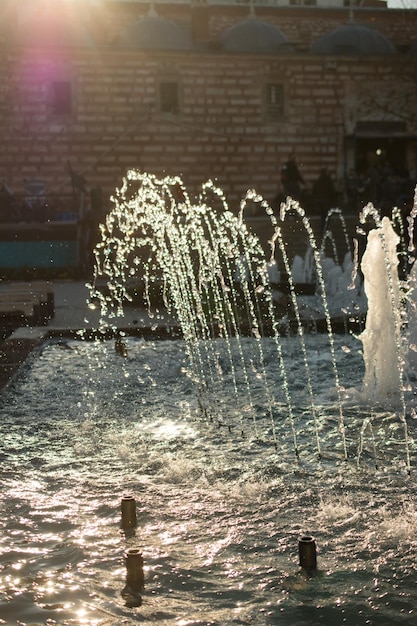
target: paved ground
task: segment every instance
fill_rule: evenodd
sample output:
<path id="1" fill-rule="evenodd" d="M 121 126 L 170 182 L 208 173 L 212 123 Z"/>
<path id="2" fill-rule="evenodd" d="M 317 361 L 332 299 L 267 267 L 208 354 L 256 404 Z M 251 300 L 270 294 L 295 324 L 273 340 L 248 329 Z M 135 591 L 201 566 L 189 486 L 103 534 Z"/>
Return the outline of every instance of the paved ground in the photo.
<path id="1" fill-rule="evenodd" d="M 51 337 L 68 337 L 79 331 L 85 330 L 88 332 L 98 328 L 100 324 L 100 311 L 98 305 L 89 304 L 89 292 L 84 282 L 80 281 L 53 281 L 54 303 L 54 316 L 46 325 L 37 327 L 29 326 L 23 326 L 16 329 L 0 346 L 0 390 L 9 383 L 20 367 L 37 346 L 45 339 Z M 112 324 L 118 329 L 122 329 L 133 334 L 140 334 L 156 336 L 163 336 L 166 332 L 170 333 L 175 324 L 170 320 L 166 314 L 155 312 L 152 316 L 143 308 L 136 306 L 127 306 L 123 317 L 112 318 Z"/>
<path id="2" fill-rule="evenodd" d="M 41 335 L 52 334 L 59 335 L 60 331 L 64 334 L 69 331 L 75 331 L 85 329 L 95 329 L 99 327 L 100 319 L 100 311 L 98 303 L 89 303 L 89 291 L 84 282 L 80 281 L 53 281 L 55 309 L 55 314 L 45 327 L 33 328 L 19 328 L 13 333 L 12 338 L 34 337 Z M 150 316 L 144 307 L 130 306 L 125 307 L 124 316 L 113 318 L 112 322 L 118 328 L 129 330 L 134 330 L 157 326 L 164 326 L 170 322 L 166 314 L 158 313 Z"/>

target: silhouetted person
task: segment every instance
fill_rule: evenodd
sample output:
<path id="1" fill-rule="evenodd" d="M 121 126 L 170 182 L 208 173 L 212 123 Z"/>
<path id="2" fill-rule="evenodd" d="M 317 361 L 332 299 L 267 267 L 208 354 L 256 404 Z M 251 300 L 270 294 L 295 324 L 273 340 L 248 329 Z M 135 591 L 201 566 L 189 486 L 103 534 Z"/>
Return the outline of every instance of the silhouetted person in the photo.
<path id="1" fill-rule="evenodd" d="M 348 209 L 352 210 L 356 210 L 358 206 L 358 179 L 355 170 L 352 168 L 350 168 L 346 176 L 345 181 L 345 187 Z"/>
<path id="2" fill-rule="evenodd" d="M 8 222 L 16 222 L 19 216 L 18 211 L 16 200 L 12 192 L 5 181 L 0 181 L 0 221 L 5 223 Z"/>
<path id="3" fill-rule="evenodd" d="M 90 203 L 84 213 L 80 222 L 83 253 L 82 264 L 87 275 L 90 275 L 93 270 L 95 261 L 94 249 L 101 240 L 101 232 L 100 225 L 105 221 L 105 215 L 102 189 L 98 187 L 90 189 Z"/>
<path id="4" fill-rule="evenodd" d="M 322 217 L 322 223 L 324 224 L 327 214 L 330 208 L 335 207 L 337 198 L 337 195 L 334 183 L 326 168 L 322 168 L 318 177 L 313 186 L 313 201 L 317 210 L 319 211 Z"/>
<path id="5" fill-rule="evenodd" d="M 300 173 L 296 162 L 295 155 L 291 154 L 287 162 L 283 166 L 281 170 L 281 181 L 284 193 L 285 196 L 289 196 L 295 200 L 299 200 L 301 195 L 301 190 L 300 185 L 305 185 L 304 179 Z"/>

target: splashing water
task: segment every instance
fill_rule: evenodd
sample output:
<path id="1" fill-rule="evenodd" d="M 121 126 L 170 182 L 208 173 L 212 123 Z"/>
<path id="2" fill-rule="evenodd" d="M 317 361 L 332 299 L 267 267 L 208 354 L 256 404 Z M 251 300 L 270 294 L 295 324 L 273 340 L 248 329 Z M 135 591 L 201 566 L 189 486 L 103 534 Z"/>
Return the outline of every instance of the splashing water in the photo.
<path id="1" fill-rule="evenodd" d="M 342 451 L 327 440 L 322 446 L 322 461 L 305 462 L 305 447 L 310 445 L 310 413 L 296 413 L 305 400 L 298 374 L 303 359 L 292 337 L 282 337 L 283 353 L 291 353 L 287 379 L 298 400 L 293 410 L 296 430 L 302 422 L 306 434 L 297 432 L 301 462 L 294 463 L 292 438 L 286 423 L 276 423 L 279 453 L 260 439 L 230 435 L 227 428 L 213 428 L 200 419 L 191 379 L 182 372 L 190 368 L 182 340 L 155 341 L 126 337 L 127 358 L 117 353 L 113 341 L 84 342 L 75 340 L 48 343 L 7 394 L 1 410 L 0 429 L 2 448 L 0 507 L 0 615 L 5 624 L 92 624 L 96 625 L 154 623 L 169 626 L 184 624 L 329 625 L 412 624 L 417 600 L 415 573 L 416 475 L 398 471 L 397 463 L 389 465 L 385 457 L 398 451 L 393 419 L 377 417 L 372 430 L 365 424 L 360 442 L 360 467 L 341 461 Z M 122 594 L 127 580 L 122 556 L 127 548 L 140 548 L 146 565 L 142 607 L 128 608 Z M 361 384 L 361 356 L 354 348 L 356 338 L 336 335 L 335 344 L 341 383 Z M 311 385 L 326 396 L 329 359 L 322 347 L 324 335 L 306 335 L 307 349 L 315 354 Z M 298 567 L 297 539 L 305 533 L 315 535 L 318 547 L 318 569 L 314 577 Z M 120 532 L 120 498 L 128 493 L 136 496 L 138 524 L 135 536 Z M 353 430 L 361 428 L 363 411 L 350 404 L 346 424 L 350 450 Z M 264 340 L 265 365 L 278 375 L 273 338 Z M 250 372 L 254 403 L 261 408 L 264 397 L 258 379 Z M 268 416 L 258 417 L 258 428 L 268 430 Z M 373 444 L 380 469 L 372 466 Z M 331 418 L 320 427 L 332 433 Z M 229 404 L 237 404 L 229 391 Z"/>
<path id="2" fill-rule="evenodd" d="M 179 177 L 160 179 L 131 169 L 113 199 L 115 205 L 102 228 L 102 241 L 95 249 L 97 263 L 90 294 L 101 301 L 103 328 L 113 317 L 122 313 L 125 302 L 131 299 L 130 287 L 141 282 L 144 299 L 151 315 L 153 297 L 157 295 L 178 322 L 186 343 L 192 378 L 197 389 L 201 412 L 208 419 L 233 429 L 237 423 L 242 436 L 251 431 L 257 435 L 259 414 L 269 414 L 272 441 L 278 450 L 277 423 L 286 422 L 292 435 L 294 452 L 299 457 L 297 408 L 288 380 L 288 366 L 281 339 L 291 327 L 303 357 L 304 378 L 312 417 L 311 435 L 317 456 L 321 457 L 321 424 L 328 419 L 317 405 L 317 395 L 311 384 L 310 364 L 305 342 L 306 315 L 311 320 L 312 309 L 315 313 L 314 321 L 323 319 L 331 365 L 328 385 L 334 392 L 331 409 L 335 413 L 342 457 L 348 458 L 344 402 L 347 394 L 340 384 L 334 348 L 331 310 L 326 293 L 329 286 L 329 262 L 325 258 L 303 209 L 290 198 L 281 206 L 280 223 L 266 201 L 254 191 L 249 191 L 242 202 L 238 216 L 230 212 L 223 194 L 210 180 L 205 184 L 196 202 L 192 202 Z M 363 386 L 364 402 L 372 403 L 399 398 L 400 409 L 397 416 L 404 428 L 404 443 L 408 469 L 410 464 L 403 379 L 402 317 L 395 261 L 397 240 L 387 219 L 380 222 L 377 212 L 369 205 L 364 209 L 362 221 L 372 215 L 378 227 L 370 233 L 368 247 L 362 262 L 369 305 L 367 327 L 360 337 L 364 350 L 365 374 Z M 282 233 L 282 225 L 289 215 L 296 215 L 301 222 L 309 242 L 308 259 L 317 284 L 315 306 L 305 306 L 296 293 L 295 274 Z M 333 299 L 342 302 L 349 318 L 357 305 L 347 306 L 345 299 L 353 297 L 353 262 L 349 248 L 343 259 L 343 269 L 333 260 Z M 267 259 L 258 238 L 250 230 L 244 220 L 246 205 L 256 202 L 271 222 L 271 257 Z M 285 310 L 270 278 L 279 266 L 288 276 L 288 297 Z M 264 343 L 266 337 L 272 338 L 279 374 L 271 378 L 267 370 Z M 219 398 L 218 390 L 224 387 L 227 378 L 238 407 L 236 411 Z M 263 408 L 252 400 L 252 376 L 263 383 L 264 395 Z M 344 221 L 339 211 L 332 210 L 343 226 L 347 245 L 348 241 Z M 365 418 L 361 432 L 372 428 L 372 419 Z M 374 288 L 375 266 L 380 267 Z M 99 284 L 104 278 L 107 285 L 104 291 Z M 253 339 L 249 343 L 241 341 L 245 335 Z"/>
<path id="3" fill-rule="evenodd" d="M 381 397 L 398 397 L 402 388 L 402 380 L 403 360 L 402 356 L 400 292 L 397 268 L 398 264 L 397 249 L 399 239 L 386 216 L 381 223 L 376 215 L 378 228 L 370 231 L 366 250 L 363 256 L 361 265 L 365 280 L 365 290 L 368 301 L 368 309 L 366 329 L 360 337 L 364 347 L 364 357 L 366 370 L 364 384 L 365 393 L 374 400 Z M 367 215 L 372 214 L 369 206 L 365 209 L 362 219 L 366 219 Z"/>
<path id="4" fill-rule="evenodd" d="M 103 239 L 96 249 L 97 265 L 92 294 L 103 302 L 101 330 L 109 323 L 117 331 L 116 319 L 139 282 L 149 308 L 157 295 L 179 321 L 185 340 L 153 341 L 123 337 L 125 352 L 112 341 L 47 343 L 7 393 L 1 411 L 0 574 L 0 621 L 5 623 L 114 624 L 156 623 L 166 626 L 193 624 L 323 625 L 408 624 L 415 623 L 416 475 L 406 471 L 417 449 L 411 436 L 416 414 L 398 414 L 392 390 L 377 407 L 370 384 L 362 391 L 364 360 L 357 346 L 362 345 L 369 361 L 368 346 L 353 335 L 329 334 L 334 321 L 335 302 L 327 302 L 326 291 L 331 283 L 336 301 L 348 283 L 355 297 L 357 277 L 346 262 L 338 278 L 329 282 L 320 252 L 302 209 L 290 200 L 282 207 L 281 223 L 258 194 L 250 191 L 237 218 L 229 213 L 222 194 L 209 183 L 194 206 L 177 178 L 160 181 L 132 171 L 115 197 L 115 207 L 102 227 Z M 307 256 L 318 284 L 309 309 L 325 319 L 325 333 L 305 333 L 307 304 L 296 292 L 282 221 L 295 212 L 301 218 L 312 244 Z M 413 349 L 412 312 L 415 320 L 416 278 L 414 267 L 406 288 L 401 283 L 399 302 L 409 314 L 406 330 L 403 316 L 390 360 L 394 369 Z M 127 580 L 121 557 L 127 548 L 139 546 L 146 565 L 142 607 L 129 607 L 122 594 Z M 242 221 L 246 202 L 260 202 L 271 222 L 271 254 L 267 263 L 258 241 Z M 300 570 L 297 559 L 297 537 L 314 533 L 319 549 L 316 575 Z M 138 498 L 138 536 L 120 532 L 120 497 L 130 492 Z M 381 265 L 391 253 L 389 228 L 383 222 L 375 234 Z M 283 306 L 275 284 L 282 266 L 289 275 L 288 308 Z M 404 362 L 401 372 L 408 385 L 401 396 L 415 398 L 415 370 Z M 378 268 L 391 304 L 396 293 L 394 259 L 390 279 Z M 357 464 L 345 463 L 346 454 L 357 458 Z M 369 377 L 377 385 L 380 368 Z M 206 420 L 217 421 L 218 428 L 207 426 Z"/>

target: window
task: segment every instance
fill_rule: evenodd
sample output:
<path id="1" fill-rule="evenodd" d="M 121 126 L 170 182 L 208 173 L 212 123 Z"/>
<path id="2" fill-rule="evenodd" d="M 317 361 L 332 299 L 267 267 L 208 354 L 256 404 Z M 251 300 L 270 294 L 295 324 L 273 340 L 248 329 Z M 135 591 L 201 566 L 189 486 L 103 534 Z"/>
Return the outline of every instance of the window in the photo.
<path id="1" fill-rule="evenodd" d="M 177 114 L 179 111 L 179 87 L 177 81 L 161 81 L 160 84 L 160 94 L 159 92 L 160 100 L 160 112 L 165 113 Z"/>
<path id="2" fill-rule="evenodd" d="M 71 83 L 64 81 L 57 81 L 52 83 L 51 88 L 51 110 L 54 115 L 64 116 L 70 114 L 72 109 L 72 100 Z"/>
<path id="3" fill-rule="evenodd" d="M 281 119 L 284 115 L 284 88 L 282 84 L 272 83 L 268 83 L 266 86 L 266 113 L 269 118 L 276 119 Z"/>
<path id="4" fill-rule="evenodd" d="M 317 2 L 317 0 L 289 0 L 289 3 L 292 7 L 292 5 L 307 6 L 316 6 Z"/>

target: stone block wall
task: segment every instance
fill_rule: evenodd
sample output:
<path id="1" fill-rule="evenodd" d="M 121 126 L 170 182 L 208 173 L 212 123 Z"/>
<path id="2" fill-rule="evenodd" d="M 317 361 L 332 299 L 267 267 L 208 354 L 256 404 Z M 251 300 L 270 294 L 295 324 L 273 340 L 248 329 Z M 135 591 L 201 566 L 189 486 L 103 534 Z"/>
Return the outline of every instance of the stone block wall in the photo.
<path id="1" fill-rule="evenodd" d="M 331 61 L 306 54 L 286 55 L 227 55 L 214 48 L 191 52 L 124 50 L 117 46 L 116 34 L 133 16 L 138 17 L 146 10 L 143 5 L 107 3 L 100 14 L 95 16 L 96 29 L 103 36 L 99 46 L 54 49 L 46 47 L 30 47 L 21 39 L 4 41 L 0 56 L 0 128 L 2 143 L 0 154 L 0 174 L 18 195 L 23 193 L 25 179 L 38 177 L 44 180 L 47 192 L 55 195 L 72 193 L 68 164 L 86 177 L 88 187 L 101 186 L 108 197 L 119 186 L 127 168 L 139 168 L 159 175 L 181 175 L 190 193 L 197 193 L 201 184 L 211 177 L 224 189 L 232 209 L 237 209 L 240 198 L 252 186 L 270 202 L 280 191 L 280 167 L 293 150 L 306 180 L 310 187 L 322 167 L 327 167 L 336 179 L 342 176 L 346 168 L 344 138 L 348 132 L 348 100 L 356 98 L 362 87 L 379 81 L 395 85 L 404 67 L 404 58 L 394 59 L 387 64 L 376 58 L 339 58 Z M 344 20 L 346 12 L 277 10 L 260 9 L 261 17 L 275 23 L 295 41 L 318 35 Z M 207 14 L 209 38 L 215 38 L 222 30 L 247 15 L 243 7 L 215 7 Z M 179 114 L 161 113 L 159 99 L 159 83 L 172 77 L 178 82 L 180 102 Z M 284 115 L 272 121 L 265 111 L 265 85 L 269 82 L 283 84 L 285 94 Z M 71 107 L 67 115 L 53 113 L 51 84 L 67 81 L 71 86 Z M 158 4 L 158 11 L 191 26 L 190 7 Z M 376 24 L 395 35 L 394 20 L 388 20 L 387 11 L 375 11 Z M 371 118 L 367 110 L 363 119 Z"/>

